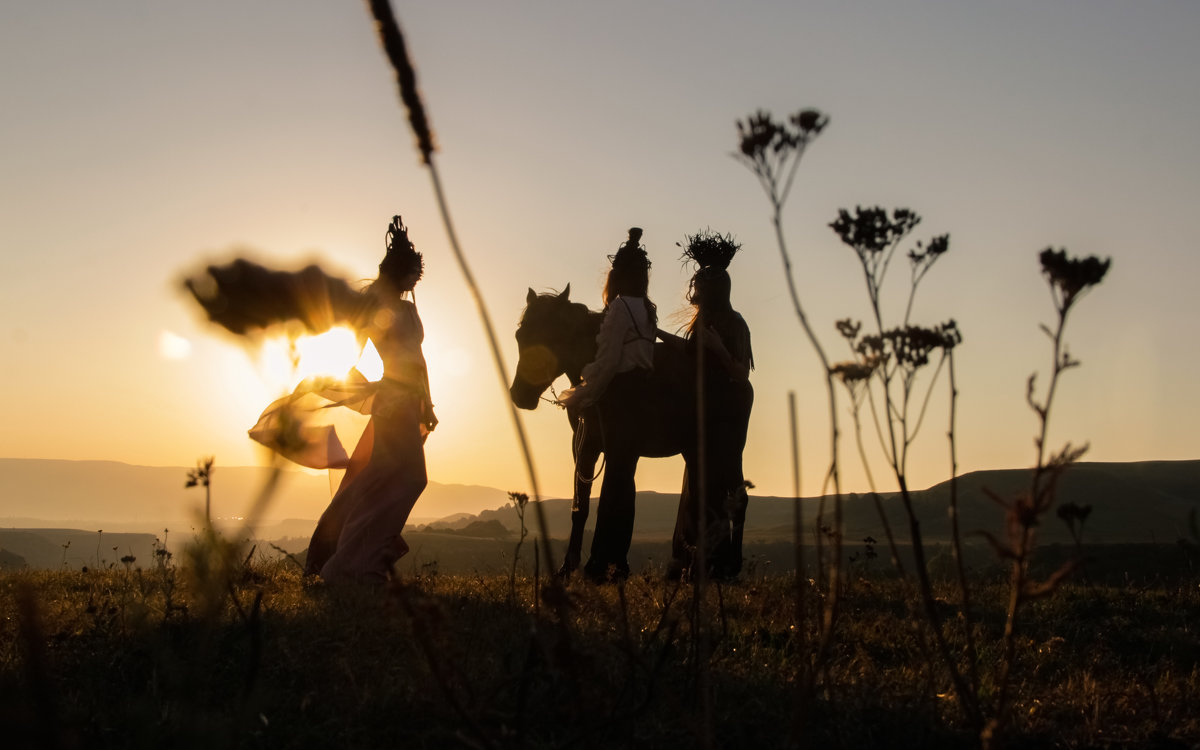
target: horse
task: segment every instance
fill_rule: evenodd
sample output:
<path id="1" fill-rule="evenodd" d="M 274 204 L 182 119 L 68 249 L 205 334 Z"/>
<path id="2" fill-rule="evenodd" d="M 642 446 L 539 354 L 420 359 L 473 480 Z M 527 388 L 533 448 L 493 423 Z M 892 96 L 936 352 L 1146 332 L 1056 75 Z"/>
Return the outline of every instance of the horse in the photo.
<path id="1" fill-rule="evenodd" d="M 596 337 L 605 314 L 569 300 L 570 284 L 560 293 L 537 294 L 529 288 L 525 308 L 516 332 L 519 358 L 509 395 L 517 408 L 535 410 L 543 394 L 560 375 L 566 375 L 572 386 L 580 384 L 582 368 L 596 357 Z M 685 462 L 694 462 L 696 449 L 694 374 L 682 348 L 656 341 L 654 352 L 654 369 L 650 379 L 650 394 L 636 434 L 606 437 L 637 445 L 640 457 L 684 456 Z M 574 434 L 572 443 L 575 470 L 570 539 L 559 575 L 567 576 L 579 567 L 584 528 L 588 515 L 596 464 L 605 447 L 595 406 L 581 408 L 568 406 L 566 412 Z"/>

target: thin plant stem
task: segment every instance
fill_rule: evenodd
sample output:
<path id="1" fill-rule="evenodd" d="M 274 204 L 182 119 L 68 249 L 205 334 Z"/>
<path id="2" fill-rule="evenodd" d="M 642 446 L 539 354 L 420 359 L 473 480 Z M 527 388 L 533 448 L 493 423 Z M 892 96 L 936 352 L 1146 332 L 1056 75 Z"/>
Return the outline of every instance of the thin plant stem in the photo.
<path id="1" fill-rule="evenodd" d="M 948 356 L 948 352 L 944 351 L 939 361 L 931 379 L 915 423 L 908 439 L 909 444 L 914 440 L 922 425 L 935 386 Z"/>
<path id="2" fill-rule="evenodd" d="M 862 441 L 862 434 L 860 414 L 861 401 L 851 410 L 855 428 L 855 440 L 867 480 L 872 500 L 880 519 L 888 545 L 892 563 L 902 578 L 906 578 L 906 574 L 892 528 L 883 506 L 881 497 L 877 490 Z M 865 387 L 869 388 L 869 383 L 865 383 Z"/>
<path id="3" fill-rule="evenodd" d="M 977 663 L 978 659 L 973 630 L 973 623 L 970 592 L 966 571 L 966 564 L 962 546 L 959 520 L 957 460 L 957 431 L 956 424 L 958 391 L 954 364 L 953 349 L 944 352 L 944 360 L 948 361 L 948 373 L 950 397 L 948 438 L 950 465 L 950 497 L 948 509 L 951 527 L 951 539 L 956 565 L 960 596 L 960 610 L 963 616 L 964 633 L 967 655 L 967 675 L 972 691 L 977 694 L 980 686 Z"/>
<path id="4" fill-rule="evenodd" d="M 707 749 L 713 746 L 714 734 L 709 666 L 709 630 L 706 614 L 705 602 L 708 572 L 708 470 L 705 383 L 706 346 L 701 338 L 696 347 L 696 379 L 697 461 L 699 470 L 696 479 L 697 496 L 696 501 L 697 528 L 696 545 L 692 567 L 694 588 L 693 605 L 696 628 L 695 639 L 697 650 L 697 687 L 702 721 L 700 746 Z M 701 317 L 697 330 L 703 332 L 706 328 L 706 323 Z"/>
<path id="5" fill-rule="evenodd" d="M 842 515 L 840 477 L 838 469 L 838 441 L 839 437 L 836 390 L 828 359 L 803 309 L 794 281 L 792 267 L 782 227 L 781 204 L 775 201 L 773 223 L 780 252 L 785 271 L 785 278 L 795 313 L 821 364 L 826 384 L 831 430 L 830 443 L 831 449 L 830 470 L 834 491 L 834 507 L 836 535 L 834 541 L 833 561 L 829 575 L 829 592 L 823 625 L 820 651 L 824 652 L 828 648 L 839 602 L 839 597 Z"/>
<path id="6" fill-rule="evenodd" d="M 891 390 L 892 380 L 898 369 L 888 371 L 885 366 L 880 373 L 889 443 L 891 447 L 889 461 L 898 484 L 901 498 L 907 517 L 919 599 L 933 638 L 933 644 L 936 652 L 946 667 L 954 687 L 957 701 L 970 723 L 977 728 L 982 728 L 983 718 L 975 694 L 968 684 L 951 652 L 945 636 L 941 617 L 938 611 L 929 574 L 920 526 L 913 504 L 906 473 L 908 438 L 907 408 L 910 383 L 905 381 L 902 389 L 904 397 L 898 405 Z M 878 334 L 882 338 L 884 333 L 879 288 L 883 273 L 871 273 L 863 262 L 872 313 Z M 901 238 L 897 238 L 888 251 L 883 266 L 883 272 Z M 902 432 L 897 438 L 897 425 Z M 896 369 L 901 366 L 897 360 Z"/>
<path id="7" fill-rule="evenodd" d="M 803 655 L 801 682 L 801 694 L 798 702 L 795 728 L 797 737 L 802 737 L 807 725 L 810 701 L 809 689 L 811 668 L 807 655 L 807 593 L 808 584 L 805 569 L 803 549 L 803 520 L 800 491 L 801 469 L 795 391 L 788 391 L 788 407 L 793 487 L 793 541 L 796 575 L 796 621 L 798 652 Z"/>
<path id="8" fill-rule="evenodd" d="M 1014 550 L 1014 558 L 1011 564 L 1010 591 L 1002 642 L 1002 660 L 997 685 L 997 714 L 1003 711 L 1007 704 L 1011 673 L 1016 657 L 1016 641 L 1017 621 L 1027 577 L 1028 558 L 1032 545 L 1034 529 L 1030 526 L 1024 528 Z M 1046 474 L 1045 457 L 1045 448 L 1050 412 L 1059 378 L 1067 366 L 1062 355 L 1062 342 L 1068 308 L 1055 298 L 1055 304 L 1058 317 L 1057 324 L 1052 336 L 1053 346 L 1053 368 L 1045 399 L 1040 405 L 1033 398 L 1031 378 L 1028 399 L 1039 419 L 1040 427 L 1035 439 L 1036 459 L 1031 481 L 1030 498 L 1035 505 L 1039 502 L 1042 478 Z"/>

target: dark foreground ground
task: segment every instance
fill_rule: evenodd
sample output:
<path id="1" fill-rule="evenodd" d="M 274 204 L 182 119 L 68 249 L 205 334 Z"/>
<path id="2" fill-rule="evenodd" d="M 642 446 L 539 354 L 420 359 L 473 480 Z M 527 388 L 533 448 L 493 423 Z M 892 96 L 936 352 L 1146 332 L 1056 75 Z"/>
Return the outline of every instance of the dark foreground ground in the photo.
<path id="1" fill-rule="evenodd" d="M 530 577 L 452 575 L 425 572 L 381 590 L 335 590 L 302 580 L 291 563 L 223 566 L 210 558 L 210 567 L 172 564 L 154 569 L 4 574 L 0 579 L 0 739 L 4 747 L 265 747 L 701 747 L 709 737 L 714 747 L 972 747 L 979 740 L 964 724 L 944 671 L 930 661 L 899 582 L 864 570 L 854 576 L 843 602 L 825 671 L 805 723 L 797 725 L 801 667 L 811 656 L 813 617 L 797 628 L 795 578 L 754 573 L 711 589 L 698 614 L 692 590 L 646 572 L 621 587 L 572 583 L 564 589 L 546 588 Z M 1053 596 L 1030 604 L 1022 624 L 1008 747 L 1195 747 L 1200 743 L 1200 589 L 1191 575 L 1166 583 L 1072 583 Z M 975 627 L 985 697 L 994 671 L 1002 622 L 1003 584 L 999 580 L 979 586 Z M 945 616 L 955 622 L 954 588 L 940 590 Z M 810 611 L 819 594 L 807 588 Z"/>

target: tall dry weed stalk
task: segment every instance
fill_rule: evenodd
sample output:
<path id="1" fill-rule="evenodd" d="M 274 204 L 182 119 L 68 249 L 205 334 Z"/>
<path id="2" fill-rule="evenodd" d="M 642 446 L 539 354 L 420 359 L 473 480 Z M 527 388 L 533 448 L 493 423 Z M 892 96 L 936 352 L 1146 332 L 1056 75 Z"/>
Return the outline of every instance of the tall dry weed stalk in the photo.
<path id="1" fill-rule="evenodd" d="M 1047 282 L 1055 313 L 1052 325 L 1040 325 L 1041 330 L 1051 340 L 1052 352 L 1050 379 L 1042 399 L 1038 399 L 1035 372 L 1027 379 L 1026 402 L 1037 418 L 1038 426 L 1034 441 L 1036 459 L 1028 489 L 1009 499 L 989 493 L 1005 510 L 1004 536 L 985 535 L 997 554 L 1010 564 L 1009 595 L 997 677 L 995 706 L 982 735 L 984 746 L 998 745 L 1008 718 L 1012 677 L 1018 661 L 1017 637 L 1020 614 L 1027 602 L 1053 594 L 1081 562 L 1077 545 L 1076 555 L 1044 580 L 1036 580 L 1030 573 L 1029 567 L 1036 545 L 1036 531 L 1041 521 L 1056 504 L 1058 485 L 1065 471 L 1086 453 L 1087 445 L 1075 446 L 1068 442 L 1056 452 L 1048 452 L 1047 443 L 1051 412 L 1061 376 L 1068 370 L 1080 366 L 1080 361 L 1071 356 L 1064 337 L 1067 318 L 1076 303 L 1089 291 L 1102 282 L 1111 265 L 1111 259 L 1102 260 L 1095 256 L 1076 258 L 1068 256 L 1066 250 L 1048 247 L 1039 254 L 1042 274 Z"/>
<path id="2" fill-rule="evenodd" d="M 805 664 L 801 678 L 801 697 L 797 718 L 800 728 L 804 725 L 813 700 L 818 673 L 824 669 L 832 642 L 840 600 L 841 550 L 843 525 L 838 447 L 839 438 L 837 394 L 829 358 L 806 313 L 796 283 L 784 233 L 782 211 L 791 191 L 800 162 L 808 146 L 828 125 L 828 117 L 816 109 L 804 109 L 783 120 L 775 120 L 768 111 L 760 110 L 737 123 L 739 147 L 733 156 L 755 175 L 771 206 L 772 220 L 790 299 L 796 316 L 821 365 L 826 385 L 830 430 L 830 462 L 823 480 L 823 487 L 832 487 L 834 502 L 834 517 L 827 577 L 819 572 L 823 570 L 823 557 L 818 546 L 818 579 L 827 580 L 827 590 L 818 627 L 816 646 L 812 655 L 805 654 Z M 797 564 L 797 614 L 803 619 L 806 612 L 804 597 L 808 583 L 803 574 L 803 541 L 800 535 L 801 523 L 797 517 L 795 543 Z M 796 450 L 795 466 L 797 491 L 796 503 L 799 504 L 798 455 Z M 806 621 L 801 619 L 796 627 L 803 629 L 807 627 Z M 789 409 L 794 409 L 794 403 L 789 402 Z"/>
<path id="3" fill-rule="evenodd" d="M 400 97 L 407 111 L 422 161 L 429 171 L 435 196 L 452 251 L 471 294 L 484 329 L 505 402 L 510 414 L 527 474 L 541 543 L 541 554 L 548 570 L 553 569 L 553 554 L 536 471 L 523 421 L 508 393 L 508 370 L 484 299 L 458 240 L 434 157 L 435 144 L 433 135 L 417 85 L 415 71 L 408 54 L 403 34 L 387 0 L 368 0 L 367 5 L 375 22 L 381 45 L 395 74 Z M 550 581 L 539 590 L 539 595 L 552 609 L 555 615 L 557 645 L 561 653 L 573 653 L 573 641 L 569 623 L 570 600 L 564 588 L 564 582 L 552 576 Z M 569 685 L 578 686 L 579 680 L 573 666 L 566 670 Z M 512 590 L 515 594 L 515 569 Z M 536 620 L 530 626 L 537 630 Z M 575 688 L 570 694 L 579 695 Z"/>
<path id="4" fill-rule="evenodd" d="M 519 536 L 513 554 L 513 559 L 510 574 L 510 597 L 514 602 L 516 598 L 516 571 L 520 557 L 520 552 L 528 533 L 525 517 L 525 513 L 528 507 L 529 497 L 527 493 L 516 491 L 509 491 L 508 495 L 519 522 Z M 535 548 L 535 558 L 537 553 Z"/>
<path id="5" fill-rule="evenodd" d="M 1011 500 L 996 498 L 1006 509 L 1005 538 L 987 535 L 994 548 L 1011 566 L 1009 602 L 1000 648 L 1001 658 L 986 688 L 980 672 L 980 654 L 959 522 L 957 439 L 958 387 L 953 354 L 963 338 L 953 319 L 931 327 L 912 324 L 913 301 L 924 277 L 949 248 L 948 234 L 917 243 L 906 254 L 909 266 L 908 291 L 903 314 L 895 324 L 887 321 L 882 300 L 885 281 L 898 249 L 922 218 L 910 209 L 857 208 L 852 212 L 843 208 L 829 227 L 858 255 L 871 311 L 870 326 L 848 319 L 838 321 L 837 328 L 849 347 L 853 359 L 831 364 L 801 304 L 782 227 L 782 209 L 793 184 L 799 160 L 810 141 L 827 125 L 827 118 L 815 110 L 804 110 L 781 122 L 761 110 L 738 124 L 740 150 L 735 156 L 756 175 L 771 204 L 773 223 L 793 308 L 824 369 L 830 410 L 831 463 L 825 479 L 834 489 L 834 526 L 822 525 L 820 508 L 816 527 L 817 579 L 828 585 L 816 646 L 807 652 L 799 717 L 801 729 L 813 698 L 812 690 L 834 634 L 838 605 L 842 535 L 838 414 L 834 380 L 842 382 L 848 396 L 858 452 L 896 569 L 915 595 L 919 614 L 932 639 L 931 657 L 944 667 L 964 717 L 986 745 L 998 738 L 1007 714 L 1012 671 L 1017 658 L 1017 621 L 1024 602 L 1053 592 L 1078 563 L 1073 559 L 1044 581 L 1033 581 L 1028 574 L 1038 521 L 1054 506 L 1055 488 L 1064 470 L 1084 453 L 1069 444 L 1048 458 L 1045 443 L 1050 411 L 1061 373 L 1079 363 L 1068 355 L 1062 337 L 1067 315 L 1080 296 L 1101 281 L 1110 263 L 1093 257 L 1074 259 L 1050 248 L 1041 253 L 1042 272 L 1049 283 L 1057 317 L 1054 327 L 1041 326 L 1054 344 L 1051 380 L 1043 400 L 1036 399 L 1033 376 L 1028 382 L 1027 401 L 1039 419 L 1036 462 L 1029 491 Z M 943 369 L 948 373 L 950 490 L 948 511 L 959 596 L 957 618 L 945 623 L 934 594 L 921 528 L 908 479 L 908 460 Z M 863 440 L 863 414 L 868 413 L 884 459 L 897 486 L 911 548 L 912 582 L 876 484 Z M 795 522 L 797 569 L 797 616 L 803 626 L 806 617 L 801 515 L 797 507 Z M 795 493 L 799 502 L 799 458 L 793 435 Z M 1059 515 L 1081 526 L 1086 513 Z M 827 562 L 822 550 L 823 536 L 833 545 Z M 794 433 L 794 398 L 789 393 L 789 409 Z"/>
<path id="6" fill-rule="evenodd" d="M 553 559 L 537 478 L 529 443 L 521 417 L 508 395 L 508 370 L 485 302 L 456 235 L 434 156 L 436 149 L 434 137 L 417 84 L 415 70 L 410 60 L 404 37 L 388 0 L 368 0 L 368 6 L 376 25 L 382 47 L 395 74 L 400 97 L 406 109 L 422 161 L 429 171 L 436 199 L 453 253 L 474 301 L 483 326 L 506 403 L 510 413 L 529 480 L 547 568 L 552 565 Z"/>
<path id="7" fill-rule="evenodd" d="M 849 319 L 839 320 L 835 327 L 846 342 L 854 359 L 833 365 L 833 372 L 849 392 L 858 449 L 864 468 L 870 465 L 862 439 L 861 409 L 867 408 L 885 461 L 897 487 L 907 523 L 919 611 L 928 624 L 934 650 L 948 672 L 961 708 L 972 726 L 981 727 L 982 716 L 977 697 L 978 683 L 974 669 L 976 654 L 970 627 L 966 628 L 967 656 L 965 670 L 952 652 L 933 589 L 923 537 L 908 480 L 908 458 L 919 434 L 940 374 L 963 338 L 953 319 L 931 327 L 912 324 L 911 313 L 922 280 L 951 247 L 947 233 L 916 243 L 906 254 L 909 266 L 908 287 L 903 315 L 896 323 L 887 318 L 883 298 L 887 274 L 899 249 L 923 219 L 909 208 L 856 207 L 853 212 L 842 208 L 830 226 L 844 244 L 851 248 L 859 261 L 870 308 L 869 324 Z M 952 546 L 958 563 L 961 610 L 966 621 L 970 622 L 970 598 L 957 528 L 957 494 L 952 492 L 949 510 L 952 522 Z M 872 497 L 890 547 L 893 563 L 902 576 L 907 576 L 888 516 L 868 467 L 866 472 Z M 957 475 L 953 422 L 950 429 L 952 478 Z M 950 386 L 950 415 L 956 414 L 957 384 Z M 922 379 L 935 359 L 932 374 Z"/>

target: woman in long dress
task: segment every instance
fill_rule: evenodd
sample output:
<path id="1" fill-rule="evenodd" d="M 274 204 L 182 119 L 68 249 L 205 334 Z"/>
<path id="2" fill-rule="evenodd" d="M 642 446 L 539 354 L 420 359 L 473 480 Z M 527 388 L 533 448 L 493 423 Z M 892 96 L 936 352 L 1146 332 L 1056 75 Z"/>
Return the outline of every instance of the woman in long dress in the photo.
<path id="1" fill-rule="evenodd" d="M 422 255 L 414 250 L 399 216 L 395 216 L 387 234 L 387 253 L 379 268 L 379 276 L 365 293 L 366 302 L 361 329 L 374 343 L 383 364 L 383 379 L 371 386 L 370 421 L 350 461 L 347 474 L 317 525 L 310 544 L 306 568 L 329 582 L 384 581 L 390 576 L 393 564 L 409 550 L 400 533 L 427 482 L 423 442 L 437 422 L 432 410 L 426 364 L 422 351 L 423 327 L 415 305 L 408 297 L 423 272 Z"/>
<path id="2" fill-rule="evenodd" d="M 703 357 L 705 460 L 704 466 L 705 518 L 701 521 L 698 501 L 700 490 L 698 473 L 686 469 L 672 545 L 672 561 L 668 572 L 673 576 L 693 567 L 700 530 L 703 526 L 709 574 L 719 577 L 734 577 L 742 567 L 742 538 L 748 498 L 742 463 L 754 393 L 748 377 L 754 365 L 749 327 L 730 302 L 731 280 L 726 268 L 740 246 L 729 237 L 707 232 L 690 237 L 684 254 L 699 265 L 690 283 L 689 300 L 695 309 L 685 340 L 660 332 L 661 338 L 685 346 L 693 358 Z"/>

